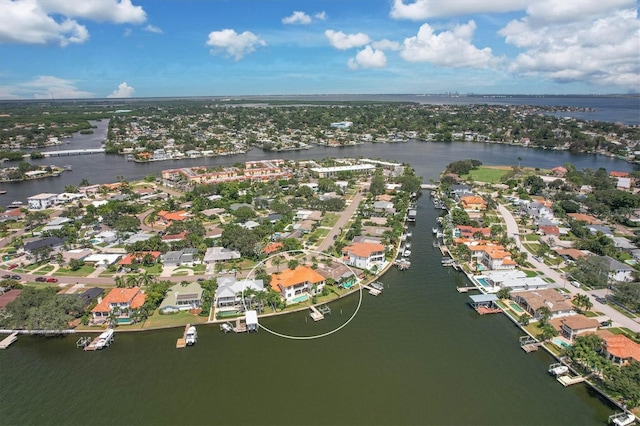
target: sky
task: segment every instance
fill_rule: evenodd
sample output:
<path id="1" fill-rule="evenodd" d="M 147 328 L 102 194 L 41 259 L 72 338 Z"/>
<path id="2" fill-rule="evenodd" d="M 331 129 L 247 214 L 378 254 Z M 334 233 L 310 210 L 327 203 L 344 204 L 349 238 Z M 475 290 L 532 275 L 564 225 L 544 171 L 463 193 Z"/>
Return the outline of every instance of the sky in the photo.
<path id="1" fill-rule="evenodd" d="M 444 93 L 509 94 L 613 94 L 640 93 L 640 24 L 637 0 L 0 0 L 0 99 L 42 99 L 323 94 L 440 94 Z"/>

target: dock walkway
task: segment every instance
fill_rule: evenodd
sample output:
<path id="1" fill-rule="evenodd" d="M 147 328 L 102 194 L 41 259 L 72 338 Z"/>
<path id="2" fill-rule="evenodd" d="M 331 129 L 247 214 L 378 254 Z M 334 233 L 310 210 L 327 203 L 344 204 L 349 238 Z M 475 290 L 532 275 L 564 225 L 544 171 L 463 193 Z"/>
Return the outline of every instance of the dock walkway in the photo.
<path id="1" fill-rule="evenodd" d="M 574 376 L 565 375 L 557 377 L 557 381 L 561 383 L 565 387 L 569 386 L 586 381 L 586 378 L 582 376 Z"/>
<path id="2" fill-rule="evenodd" d="M 0 342 L 0 349 L 6 349 L 13 343 L 17 340 L 17 338 L 18 332 L 14 332 L 8 336 Z"/>
<path id="3" fill-rule="evenodd" d="M 314 306 L 310 306 L 310 317 L 315 321 L 319 321 L 323 319 L 324 319 L 324 315 Z"/>
<path id="4" fill-rule="evenodd" d="M 182 338 L 178 338 L 176 344 L 176 348 L 185 348 L 186 346 L 186 337 L 190 324 L 187 324 L 185 327 Z"/>

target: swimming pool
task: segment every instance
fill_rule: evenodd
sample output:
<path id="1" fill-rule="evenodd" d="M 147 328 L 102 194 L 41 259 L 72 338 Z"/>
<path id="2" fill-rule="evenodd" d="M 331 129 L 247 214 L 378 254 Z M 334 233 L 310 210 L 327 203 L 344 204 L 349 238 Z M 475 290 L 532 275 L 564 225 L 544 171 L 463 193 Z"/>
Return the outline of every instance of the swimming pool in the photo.
<path id="1" fill-rule="evenodd" d="M 509 302 L 509 304 L 512 310 L 516 311 L 516 312 L 521 314 L 525 312 L 517 303 L 513 302 Z"/>
<path id="2" fill-rule="evenodd" d="M 291 299 L 291 303 L 300 303 L 305 301 L 308 299 L 308 295 L 302 295 L 295 298 Z"/>
<path id="3" fill-rule="evenodd" d="M 486 288 L 490 287 L 485 278 L 475 278 L 478 283 L 482 286 Z"/>
<path id="4" fill-rule="evenodd" d="M 558 346 L 562 348 L 567 348 L 571 347 L 571 345 L 560 339 L 555 338 L 551 341 L 557 346 Z"/>

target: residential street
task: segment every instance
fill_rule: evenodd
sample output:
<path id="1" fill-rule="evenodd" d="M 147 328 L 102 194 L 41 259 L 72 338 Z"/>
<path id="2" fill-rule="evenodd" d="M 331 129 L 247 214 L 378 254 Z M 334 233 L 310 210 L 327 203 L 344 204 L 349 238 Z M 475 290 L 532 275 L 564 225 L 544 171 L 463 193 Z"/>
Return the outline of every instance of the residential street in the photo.
<path id="1" fill-rule="evenodd" d="M 596 290 L 589 292 L 575 287 L 568 283 L 561 273 L 554 270 L 544 263 L 536 260 L 533 253 L 529 252 L 522 244 L 520 240 L 519 231 L 517 223 L 511 212 L 504 205 L 499 205 L 498 210 L 504 219 L 506 226 L 508 235 L 515 238 L 517 247 L 522 251 L 528 253 L 528 262 L 545 275 L 553 279 L 556 283 L 556 287 L 564 287 L 573 294 L 583 294 L 588 296 L 593 305 L 593 310 L 601 312 L 613 320 L 613 326 L 624 326 L 636 332 L 640 332 L 640 323 L 636 320 L 627 317 L 611 307 L 597 302 L 591 293 L 599 294 L 603 290 Z"/>

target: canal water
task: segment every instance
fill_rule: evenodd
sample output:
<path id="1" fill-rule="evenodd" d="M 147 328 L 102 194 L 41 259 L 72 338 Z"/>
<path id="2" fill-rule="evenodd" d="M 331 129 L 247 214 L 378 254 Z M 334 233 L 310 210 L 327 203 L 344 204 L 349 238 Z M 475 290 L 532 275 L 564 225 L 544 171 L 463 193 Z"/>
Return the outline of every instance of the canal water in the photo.
<path id="1" fill-rule="evenodd" d="M 432 246 L 432 228 L 440 211 L 434 209 L 428 194 L 419 198 L 417 222 L 412 225 L 412 267 L 405 272 L 392 268 L 381 278 L 386 290 L 377 298 L 364 292 L 359 310 L 351 322 L 334 334 L 314 340 L 294 340 L 278 337 L 263 330 L 256 334 L 223 334 L 216 325 L 198 326 L 199 340 L 195 346 L 179 350 L 174 347 L 182 329 L 137 333 L 117 333 L 114 344 L 106 350 L 88 353 L 76 348 L 74 336 L 50 338 L 22 336 L 7 350 L 0 353 L 0 424 L 322 424 L 343 425 L 375 424 L 572 425 L 603 424 L 614 409 L 596 397 L 582 384 L 566 389 L 546 373 L 552 358 L 543 351 L 527 354 L 519 348 L 520 330 L 503 315 L 478 316 L 468 305 L 468 295 L 460 294 L 454 288 L 465 283 L 464 275 L 440 265 L 440 251 Z M 262 320 L 266 327 L 283 335 L 306 336 L 323 333 L 344 323 L 358 307 L 359 293 L 330 305 L 332 313 L 316 324 L 304 312 Z"/>

